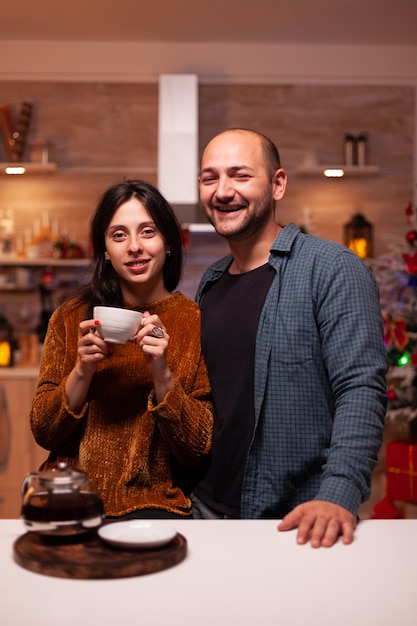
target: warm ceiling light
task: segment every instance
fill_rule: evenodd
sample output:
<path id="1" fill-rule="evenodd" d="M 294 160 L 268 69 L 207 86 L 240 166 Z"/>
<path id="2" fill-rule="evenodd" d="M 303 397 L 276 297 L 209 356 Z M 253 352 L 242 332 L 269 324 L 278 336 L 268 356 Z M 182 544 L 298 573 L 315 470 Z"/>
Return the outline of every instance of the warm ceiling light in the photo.
<path id="1" fill-rule="evenodd" d="M 344 175 L 344 170 L 339 168 L 337 169 L 328 168 L 324 170 L 324 175 L 327 177 L 343 177 Z"/>
<path id="2" fill-rule="evenodd" d="M 5 168 L 6 175 L 7 174 L 24 174 L 26 170 L 25 171 L 25 167 L 19 166 L 9 166 Z"/>

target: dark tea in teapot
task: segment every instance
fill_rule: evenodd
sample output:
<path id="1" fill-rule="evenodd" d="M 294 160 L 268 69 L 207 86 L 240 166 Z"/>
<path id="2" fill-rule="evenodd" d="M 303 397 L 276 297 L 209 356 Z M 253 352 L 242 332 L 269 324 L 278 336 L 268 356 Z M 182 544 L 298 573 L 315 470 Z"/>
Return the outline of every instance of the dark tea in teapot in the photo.
<path id="1" fill-rule="evenodd" d="M 86 474 L 74 470 L 68 469 L 65 463 L 60 463 L 57 468 L 32 474 L 26 477 L 22 487 L 23 497 L 21 515 L 27 530 L 47 535 L 65 535 L 80 534 L 100 525 L 104 515 L 104 510 L 101 498 L 91 487 Z"/>

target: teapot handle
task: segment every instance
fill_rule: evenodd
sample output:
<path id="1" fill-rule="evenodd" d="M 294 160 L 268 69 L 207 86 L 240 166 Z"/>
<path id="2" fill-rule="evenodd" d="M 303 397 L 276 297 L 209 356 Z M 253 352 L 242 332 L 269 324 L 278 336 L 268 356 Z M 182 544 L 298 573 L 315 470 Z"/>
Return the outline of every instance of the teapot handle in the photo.
<path id="1" fill-rule="evenodd" d="M 23 481 L 21 489 L 21 493 L 23 497 L 24 496 L 28 490 L 33 479 L 36 475 L 37 474 L 33 472 L 28 474 L 27 474 Z"/>

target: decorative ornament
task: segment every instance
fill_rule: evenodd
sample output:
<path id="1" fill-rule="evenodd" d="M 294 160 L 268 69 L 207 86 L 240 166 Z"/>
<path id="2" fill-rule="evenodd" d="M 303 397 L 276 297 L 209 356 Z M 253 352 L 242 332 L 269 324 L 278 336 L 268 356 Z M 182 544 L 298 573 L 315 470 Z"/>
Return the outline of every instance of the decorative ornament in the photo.
<path id="1" fill-rule="evenodd" d="M 388 400 L 391 402 L 397 399 L 397 395 L 395 391 L 392 387 L 390 387 L 387 392 Z"/>
<path id="2" fill-rule="evenodd" d="M 407 241 L 413 246 L 414 246 L 417 241 L 417 231 L 415 230 L 411 230 L 413 231 L 409 231 L 406 236 Z"/>
<path id="3" fill-rule="evenodd" d="M 388 348 L 393 344 L 398 350 L 402 351 L 409 342 L 409 338 L 407 332 L 407 325 L 405 319 L 401 318 L 397 320 L 392 320 L 383 315 L 384 331 L 384 339 L 386 347 Z"/>
<path id="4" fill-rule="evenodd" d="M 32 116 L 33 104 L 29 101 L 24 101 L 22 104 L 18 113 L 17 121 L 15 122 L 9 106 L 0 106 L 0 125 L 3 136 L 10 161 L 15 162 L 21 162 L 26 145 L 27 137 Z"/>
<path id="5" fill-rule="evenodd" d="M 411 217 L 413 214 L 413 209 L 412 204 L 413 203 L 409 202 L 405 210 L 405 212 L 408 217 Z"/>
<path id="6" fill-rule="evenodd" d="M 407 271 L 411 274 L 416 274 L 417 272 L 417 253 L 410 255 L 406 253 L 403 254 L 403 259 L 406 263 L 406 267 Z"/>
<path id="7" fill-rule="evenodd" d="M 393 502 L 386 496 L 375 505 L 370 515 L 370 519 L 402 519 L 403 515 Z"/>

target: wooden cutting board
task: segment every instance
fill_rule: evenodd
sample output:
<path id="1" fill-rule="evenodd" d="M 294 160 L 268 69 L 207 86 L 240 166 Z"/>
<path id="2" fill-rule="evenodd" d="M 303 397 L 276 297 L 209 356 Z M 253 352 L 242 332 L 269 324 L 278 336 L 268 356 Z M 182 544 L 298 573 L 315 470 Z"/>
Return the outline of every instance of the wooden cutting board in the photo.
<path id="1" fill-rule="evenodd" d="M 94 579 L 117 578 L 136 576 L 157 572 L 171 567 L 179 563 L 185 558 L 187 551 L 187 541 L 181 534 L 177 533 L 173 540 L 167 544 L 158 548 L 146 549 L 130 549 L 114 547 L 108 544 L 99 537 L 96 530 L 80 539 L 65 540 L 39 536 L 35 533 L 29 532 L 21 536 L 14 542 L 13 551 L 14 560 L 21 566 L 33 572 L 56 577 L 82 579 Z"/>

